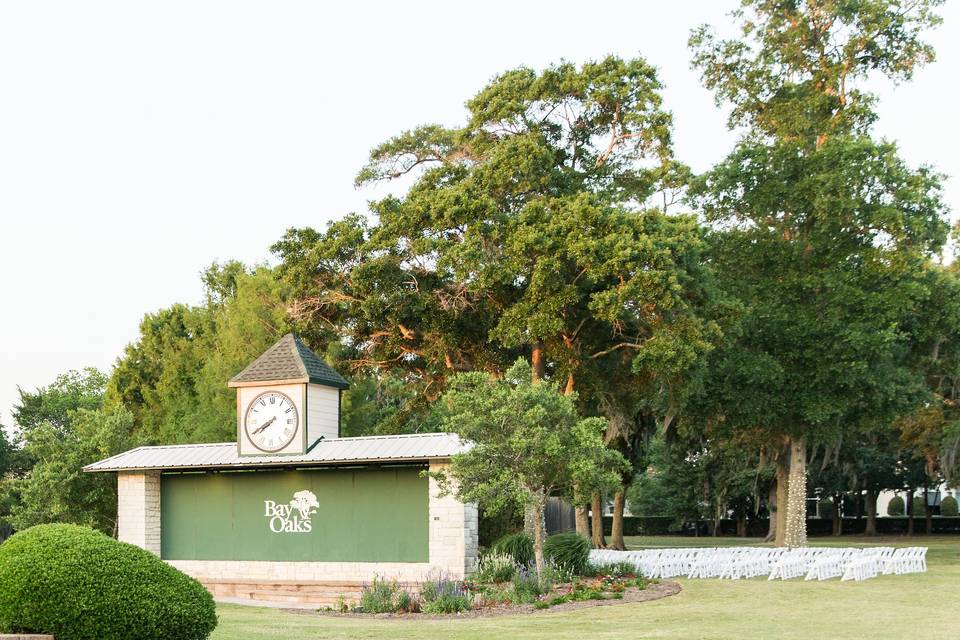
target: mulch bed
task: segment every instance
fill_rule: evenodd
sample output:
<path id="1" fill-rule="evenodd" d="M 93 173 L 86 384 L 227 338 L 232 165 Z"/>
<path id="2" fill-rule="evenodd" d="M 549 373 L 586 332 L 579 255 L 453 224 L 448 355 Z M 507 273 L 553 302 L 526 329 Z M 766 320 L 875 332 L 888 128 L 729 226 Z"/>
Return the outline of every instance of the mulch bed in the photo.
<path id="1" fill-rule="evenodd" d="M 356 613 L 346 613 L 308 609 L 281 609 L 286 613 L 302 615 L 313 615 L 346 618 L 375 619 L 422 619 L 439 620 L 462 619 L 523 614 L 541 615 L 549 615 L 555 612 L 569 611 L 602 606 L 613 606 L 623 604 L 647 602 L 675 595 L 681 591 L 681 586 L 675 582 L 660 582 L 653 584 L 649 584 L 645 589 L 629 588 L 623 592 L 623 599 L 608 598 L 603 600 L 571 601 L 540 610 L 534 608 L 533 604 L 491 606 L 455 614 L 395 613 L 372 614 Z"/>

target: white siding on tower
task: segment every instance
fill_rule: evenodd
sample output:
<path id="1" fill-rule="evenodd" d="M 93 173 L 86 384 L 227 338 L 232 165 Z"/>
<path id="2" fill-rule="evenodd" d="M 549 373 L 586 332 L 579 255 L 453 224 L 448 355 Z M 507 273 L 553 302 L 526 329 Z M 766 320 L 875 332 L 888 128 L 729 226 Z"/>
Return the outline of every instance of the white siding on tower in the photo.
<path id="1" fill-rule="evenodd" d="M 307 392 L 308 398 L 307 403 L 308 421 L 308 447 L 322 436 L 327 440 L 339 438 L 339 390 L 335 388 L 313 384 L 309 384 Z"/>

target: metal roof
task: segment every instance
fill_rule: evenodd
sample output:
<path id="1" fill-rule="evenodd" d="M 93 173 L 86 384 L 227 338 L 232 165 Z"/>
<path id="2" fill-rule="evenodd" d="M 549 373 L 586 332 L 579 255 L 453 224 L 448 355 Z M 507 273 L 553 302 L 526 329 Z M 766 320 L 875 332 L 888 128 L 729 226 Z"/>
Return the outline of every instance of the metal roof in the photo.
<path id="1" fill-rule="evenodd" d="M 299 337 L 289 332 L 238 374 L 230 380 L 230 386 L 239 386 L 245 383 L 252 383 L 284 380 L 289 381 L 296 380 L 345 389 L 350 385 L 345 379 L 305 345 Z"/>
<path id="2" fill-rule="evenodd" d="M 332 466 L 359 463 L 394 462 L 410 462 L 449 458 L 469 448 L 457 435 L 445 433 L 338 438 L 320 441 L 306 454 L 284 455 L 239 456 L 237 442 L 206 444 L 150 446 L 137 448 L 85 466 L 85 472 L 105 472 L 131 470 L 239 469 L 277 467 Z"/>

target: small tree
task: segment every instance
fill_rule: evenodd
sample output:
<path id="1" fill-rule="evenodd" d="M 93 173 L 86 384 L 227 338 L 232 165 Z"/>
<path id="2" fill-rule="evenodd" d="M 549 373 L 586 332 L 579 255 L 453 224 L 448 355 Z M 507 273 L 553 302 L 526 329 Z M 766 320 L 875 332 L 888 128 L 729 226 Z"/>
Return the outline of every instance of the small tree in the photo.
<path id="1" fill-rule="evenodd" d="M 455 492 L 462 501 L 482 503 L 488 513 L 496 513 L 513 506 L 530 507 L 534 518 L 534 554 L 538 575 L 544 570 L 544 514 L 547 497 L 557 494 L 572 496 L 574 487 L 599 489 L 616 486 L 628 464 L 621 454 L 605 446 L 603 439 L 607 421 L 598 417 L 582 418 L 576 411 L 575 396 L 565 395 L 549 382 L 532 383 L 530 364 L 518 359 L 501 380 L 479 372 L 465 373 L 454 377 L 440 404 L 444 429 L 473 444 L 468 451 L 453 457 L 449 476 L 441 471 L 433 474 L 443 493 Z"/>

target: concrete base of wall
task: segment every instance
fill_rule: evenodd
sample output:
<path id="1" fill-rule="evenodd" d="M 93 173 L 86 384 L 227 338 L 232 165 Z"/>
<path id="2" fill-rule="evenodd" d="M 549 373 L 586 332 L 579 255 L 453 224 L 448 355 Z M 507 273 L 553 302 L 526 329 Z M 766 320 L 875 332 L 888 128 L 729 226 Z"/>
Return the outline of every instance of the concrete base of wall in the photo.
<path id="1" fill-rule="evenodd" d="M 291 607 L 318 608 L 358 603 L 363 587 L 372 583 L 373 579 L 396 580 L 400 586 L 412 592 L 418 592 L 420 583 L 442 575 L 451 579 L 463 579 L 463 573 L 455 574 L 445 568 L 423 563 L 350 563 L 238 561 L 187 561 L 167 560 L 168 563 L 196 579 L 208 589 L 216 599 L 231 602 L 261 603 L 271 607 L 281 603 Z"/>
<path id="2" fill-rule="evenodd" d="M 334 607 L 343 604 L 350 606 L 358 604 L 364 585 L 369 583 L 346 581 L 290 582 L 278 581 L 245 581 L 201 579 L 201 583 L 210 591 L 214 598 L 221 601 L 261 605 L 275 607 L 312 608 Z M 412 583 L 399 583 L 401 587 L 415 593 L 420 585 Z"/>

